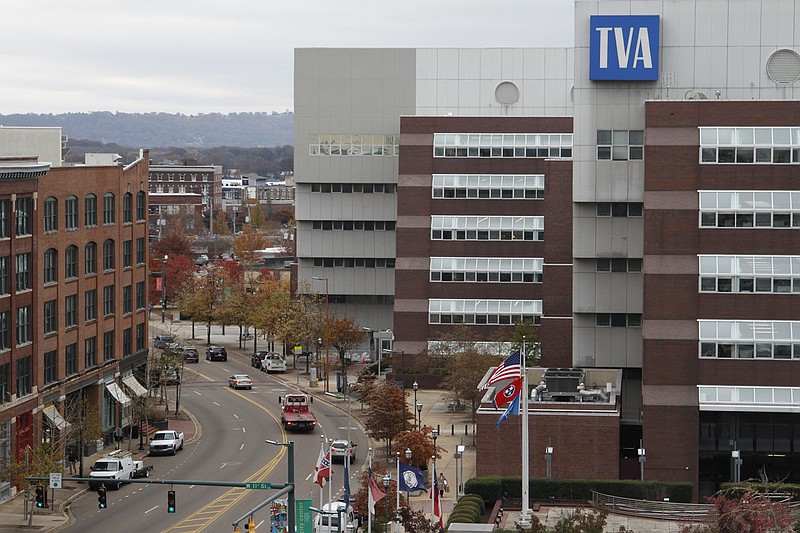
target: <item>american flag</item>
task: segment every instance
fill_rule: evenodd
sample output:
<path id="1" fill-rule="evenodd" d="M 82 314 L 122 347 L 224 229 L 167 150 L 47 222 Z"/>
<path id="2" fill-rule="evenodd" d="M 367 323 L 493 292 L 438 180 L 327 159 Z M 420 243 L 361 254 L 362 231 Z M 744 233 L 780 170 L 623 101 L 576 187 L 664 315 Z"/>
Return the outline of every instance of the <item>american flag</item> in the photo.
<path id="1" fill-rule="evenodd" d="M 495 383 L 509 379 L 514 379 L 520 376 L 521 372 L 521 362 L 519 350 L 514 352 L 494 370 L 482 388 L 484 390 Z"/>

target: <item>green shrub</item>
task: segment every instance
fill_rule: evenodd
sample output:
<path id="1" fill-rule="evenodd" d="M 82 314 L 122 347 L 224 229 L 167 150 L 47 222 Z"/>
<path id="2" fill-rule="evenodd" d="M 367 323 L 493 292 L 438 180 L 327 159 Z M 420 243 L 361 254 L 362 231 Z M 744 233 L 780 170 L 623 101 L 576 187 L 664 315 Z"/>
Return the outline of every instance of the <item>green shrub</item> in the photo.
<path id="1" fill-rule="evenodd" d="M 498 476 L 484 476 L 468 479 L 464 486 L 464 492 L 467 494 L 473 494 L 482 498 L 487 506 L 493 505 L 496 500 L 502 497 L 502 480 L 505 479 Z"/>
<path id="2" fill-rule="evenodd" d="M 486 512 L 486 504 L 483 499 L 483 498 L 476 494 L 467 494 L 458 499 L 458 505 L 463 501 L 474 502 L 478 504 L 480 508 L 481 516 Z"/>
<path id="3" fill-rule="evenodd" d="M 483 513 L 481 510 L 480 505 L 473 501 L 459 501 L 455 507 L 453 511 L 454 512 L 463 510 L 467 510 L 475 514 L 480 517 Z"/>

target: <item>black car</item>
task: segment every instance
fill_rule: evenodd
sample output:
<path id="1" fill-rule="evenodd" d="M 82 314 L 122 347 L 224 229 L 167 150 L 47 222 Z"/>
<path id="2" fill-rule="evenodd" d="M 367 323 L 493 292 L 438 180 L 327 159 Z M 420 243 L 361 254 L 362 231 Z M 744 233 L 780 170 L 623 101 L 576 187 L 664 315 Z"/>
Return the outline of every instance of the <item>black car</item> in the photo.
<path id="1" fill-rule="evenodd" d="M 269 353 L 266 351 L 257 351 L 251 358 L 251 366 L 257 369 L 262 369 L 262 364 L 263 358 Z"/>
<path id="2" fill-rule="evenodd" d="M 225 348 L 221 346 L 209 346 L 206 351 L 206 360 L 213 361 L 227 361 L 227 352 Z"/>
<path id="3" fill-rule="evenodd" d="M 153 344 L 155 348 L 162 349 L 166 348 L 169 345 L 177 340 L 174 335 L 168 334 L 161 334 L 163 335 L 158 335 L 154 338 L 154 342 Z"/>
<path id="4" fill-rule="evenodd" d="M 199 356 L 198 352 L 195 348 L 190 346 L 183 347 L 183 355 L 185 363 L 199 363 Z"/>

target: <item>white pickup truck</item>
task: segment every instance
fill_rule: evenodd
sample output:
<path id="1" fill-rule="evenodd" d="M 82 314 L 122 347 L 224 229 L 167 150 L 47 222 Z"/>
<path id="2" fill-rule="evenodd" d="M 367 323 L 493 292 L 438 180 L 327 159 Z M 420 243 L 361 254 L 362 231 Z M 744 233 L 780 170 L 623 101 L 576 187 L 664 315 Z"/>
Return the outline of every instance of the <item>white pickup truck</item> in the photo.
<path id="1" fill-rule="evenodd" d="M 107 489 L 119 489 L 120 483 L 113 480 L 130 479 L 141 477 L 149 477 L 152 470 L 152 466 L 145 466 L 143 461 L 134 460 L 131 452 L 124 452 L 120 450 L 116 450 L 98 459 L 91 468 L 89 486 L 90 490 L 95 490 L 104 484 Z"/>
<path id="2" fill-rule="evenodd" d="M 160 430 L 154 434 L 150 441 L 150 455 L 165 454 L 175 455 L 177 451 L 183 449 L 184 441 L 184 433 L 173 430 Z"/>

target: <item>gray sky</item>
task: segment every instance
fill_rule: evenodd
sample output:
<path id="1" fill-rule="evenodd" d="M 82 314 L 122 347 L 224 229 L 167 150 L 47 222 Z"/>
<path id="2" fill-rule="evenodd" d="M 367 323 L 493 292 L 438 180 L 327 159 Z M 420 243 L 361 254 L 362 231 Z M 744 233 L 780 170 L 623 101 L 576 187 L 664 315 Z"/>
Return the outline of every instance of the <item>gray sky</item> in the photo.
<path id="1" fill-rule="evenodd" d="M 3 30 L 0 37 L 0 114 L 85 112 L 96 111 L 187 113 L 280 112 L 293 109 L 293 49 L 299 47 L 563 47 L 573 46 L 573 0 L 402 0 L 394 2 L 295 0 L 176 0 L 102 1 L 6 0 L 3 4 Z"/>

